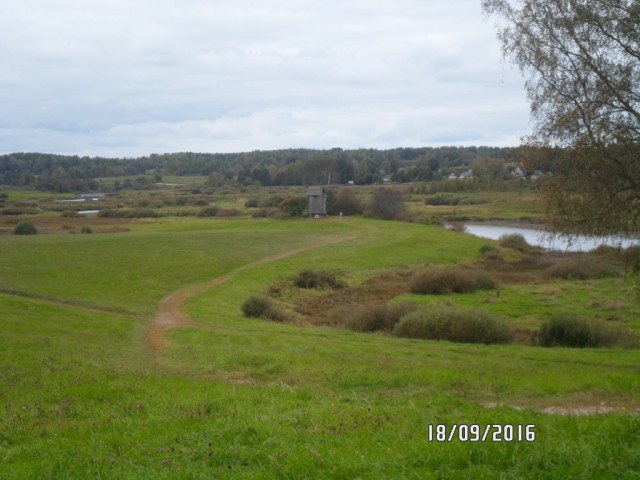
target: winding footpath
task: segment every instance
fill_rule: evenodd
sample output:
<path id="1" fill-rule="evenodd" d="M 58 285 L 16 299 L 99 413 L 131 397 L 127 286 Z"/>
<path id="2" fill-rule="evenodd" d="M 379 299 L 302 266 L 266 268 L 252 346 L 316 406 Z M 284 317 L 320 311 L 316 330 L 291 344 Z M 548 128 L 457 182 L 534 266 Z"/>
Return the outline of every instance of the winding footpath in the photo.
<path id="1" fill-rule="evenodd" d="M 167 338 L 169 331 L 175 328 L 185 327 L 196 328 L 211 328 L 210 325 L 194 322 L 183 311 L 183 306 L 188 300 L 214 287 L 233 279 L 239 274 L 259 266 L 274 262 L 307 251 L 355 239 L 359 235 L 350 235 L 345 237 L 315 242 L 304 247 L 265 257 L 242 266 L 207 282 L 178 290 L 165 297 L 159 304 L 158 310 L 152 319 L 147 334 L 147 341 L 154 351 L 159 352 L 166 348 L 168 343 Z"/>

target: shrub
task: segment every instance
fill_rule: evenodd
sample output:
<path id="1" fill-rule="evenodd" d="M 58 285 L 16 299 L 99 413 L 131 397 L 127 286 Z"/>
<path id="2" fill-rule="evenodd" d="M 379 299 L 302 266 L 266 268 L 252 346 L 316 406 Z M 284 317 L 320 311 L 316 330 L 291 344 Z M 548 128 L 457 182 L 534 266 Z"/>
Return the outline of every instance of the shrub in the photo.
<path id="1" fill-rule="evenodd" d="M 243 314 L 247 317 L 267 319 L 280 322 L 285 321 L 286 317 L 284 313 L 276 307 L 271 299 L 263 295 L 253 295 L 246 299 L 243 303 L 241 307 Z"/>
<path id="2" fill-rule="evenodd" d="M 615 276 L 619 275 L 620 271 L 620 267 L 614 262 L 603 256 L 589 256 L 564 261 L 554 264 L 547 269 L 547 273 L 550 277 L 554 278 L 582 280 Z"/>
<path id="3" fill-rule="evenodd" d="M 464 222 L 457 221 L 453 221 L 449 223 L 449 229 L 452 231 L 459 232 L 457 233 L 462 233 L 466 232 L 466 227 L 464 223 Z"/>
<path id="4" fill-rule="evenodd" d="M 60 216 L 65 218 L 74 217 L 79 217 L 80 215 L 77 211 L 73 210 L 63 210 L 60 214 Z"/>
<path id="5" fill-rule="evenodd" d="M 285 198 L 280 195 L 271 195 L 267 197 L 261 197 L 259 201 L 259 206 L 265 208 L 273 207 L 277 207 L 281 204 L 284 199 Z"/>
<path id="6" fill-rule="evenodd" d="M 230 208 L 228 209 L 219 209 L 216 214 L 217 217 L 236 217 L 241 215 L 243 213 L 239 210 L 234 208 Z"/>
<path id="7" fill-rule="evenodd" d="M 363 208 L 356 196 L 351 188 L 342 188 L 335 194 L 330 190 L 327 201 L 327 208 L 330 213 L 337 215 L 341 213 L 344 215 L 357 215 L 363 213 Z"/>
<path id="8" fill-rule="evenodd" d="M 249 198 L 245 203 L 245 207 L 248 208 L 257 208 L 259 205 L 258 199 L 256 198 Z"/>
<path id="9" fill-rule="evenodd" d="M 21 221 L 16 224 L 14 228 L 14 234 L 19 235 L 35 235 L 38 231 L 35 225 L 30 221 Z"/>
<path id="10" fill-rule="evenodd" d="M 469 293 L 478 290 L 488 290 L 496 288 L 496 284 L 486 272 L 468 269 L 464 270 L 459 268 L 451 267 L 431 267 L 417 273 L 412 279 L 410 283 L 410 288 L 412 293 L 421 294 L 432 294 Z"/>
<path id="11" fill-rule="evenodd" d="M 368 215 L 386 220 L 391 220 L 395 219 L 405 212 L 405 206 L 403 200 L 404 195 L 401 191 L 390 188 L 382 188 L 375 191 L 367 211 Z"/>
<path id="12" fill-rule="evenodd" d="M 199 210 L 197 216 L 202 217 L 213 217 L 217 215 L 218 213 L 218 208 L 214 206 L 210 206 Z"/>
<path id="13" fill-rule="evenodd" d="M 283 200 L 278 206 L 281 212 L 288 216 L 295 217 L 302 217 L 306 215 L 307 211 L 307 197 L 299 196 L 301 197 L 290 197 Z"/>
<path id="14" fill-rule="evenodd" d="M 345 287 L 345 283 L 339 280 L 336 274 L 332 272 L 324 270 L 320 270 L 304 269 L 298 273 L 294 280 L 294 285 L 299 288 L 312 289 L 327 288 L 331 288 L 333 289 Z"/>
<path id="15" fill-rule="evenodd" d="M 523 252 L 527 251 L 532 249 L 532 245 L 528 244 L 524 237 L 520 234 L 504 234 L 499 239 L 499 245 L 505 248 L 509 248 Z"/>
<path id="16" fill-rule="evenodd" d="M 273 207 L 266 207 L 262 208 L 258 208 L 252 212 L 252 218 L 277 218 L 283 215 L 281 211 L 277 208 Z"/>
<path id="17" fill-rule="evenodd" d="M 84 234 L 92 234 L 93 232 L 91 228 L 87 226 L 83 226 L 81 229 L 81 233 Z"/>
<path id="18" fill-rule="evenodd" d="M 635 245 L 629 247 L 625 249 L 622 255 L 624 263 L 626 267 L 631 269 L 631 271 L 635 273 L 640 272 L 640 245 Z"/>
<path id="19" fill-rule="evenodd" d="M 28 220 L 23 220 L 18 222 L 12 231 L 17 235 L 36 235 L 38 232 L 38 230 L 34 224 Z"/>
<path id="20" fill-rule="evenodd" d="M 425 202 L 426 205 L 436 206 L 453 205 L 457 205 L 459 202 L 459 198 L 451 195 L 443 194 L 436 194 L 426 199 Z"/>
<path id="21" fill-rule="evenodd" d="M 405 316 L 398 322 L 393 331 L 395 335 L 402 337 L 441 340 L 464 343 L 483 343 L 487 344 L 506 343 L 512 340 L 513 332 L 508 323 L 502 319 L 482 310 L 451 307 L 436 307 L 427 309 L 418 310 Z"/>
<path id="22" fill-rule="evenodd" d="M 154 210 L 148 209 L 105 209 L 100 211 L 98 214 L 99 217 L 118 218 L 156 218 L 161 216 L 159 212 Z"/>
<path id="23" fill-rule="evenodd" d="M 601 346 L 602 342 L 601 332 L 602 328 L 596 324 L 580 318 L 568 317 L 554 317 L 543 325 L 538 332 L 538 343 L 544 347 L 596 347 Z"/>
<path id="24" fill-rule="evenodd" d="M 406 303 L 389 305 L 383 304 L 376 304 L 357 307 L 353 313 L 344 322 L 349 329 L 365 332 L 384 331 L 391 332 L 400 319 L 406 315 L 416 310 L 416 305 L 411 302 L 404 302 Z"/>
<path id="25" fill-rule="evenodd" d="M 483 245 L 479 250 L 480 255 L 484 258 L 494 260 L 499 260 L 503 259 L 502 254 L 498 248 L 492 245 Z"/>

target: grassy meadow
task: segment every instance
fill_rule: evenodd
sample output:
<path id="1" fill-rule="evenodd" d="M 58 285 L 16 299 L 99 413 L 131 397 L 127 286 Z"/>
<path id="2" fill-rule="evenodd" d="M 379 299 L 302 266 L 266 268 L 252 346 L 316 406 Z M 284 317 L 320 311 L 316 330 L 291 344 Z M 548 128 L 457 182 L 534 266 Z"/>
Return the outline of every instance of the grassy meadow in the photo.
<path id="1" fill-rule="evenodd" d="M 125 231 L 87 235 L 56 233 L 28 237 L 0 234 L 0 479 L 155 478 L 368 478 L 463 479 L 640 478 L 640 349 L 545 348 L 522 344 L 478 345 L 409 339 L 299 323 L 279 323 L 243 317 L 240 306 L 250 294 L 261 294 L 271 285 L 287 284 L 304 267 L 335 271 L 350 285 L 359 285 L 388 270 L 477 261 L 480 247 L 496 243 L 431 225 L 374 220 L 359 217 L 318 221 L 241 218 L 166 217 L 127 222 Z M 499 294 L 483 292 L 439 297 L 404 294 L 397 298 L 424 304 L 446 302 L 492 310 L 517 326 L 535 328 L 553 312 L 590 314 L 640 331 L 640 308 L 636 278 L 629 276 L 583 281 L 557 280 L 505 286 Z M 429 441 L 429 425 L 535 425 L 535 441 Z M 166 346 L 154 349 L 147 337 L 160 301 L 174 291 L 203 284 L 223 275 L 225 279 L 187 298 L 182 308 L 192 322 L 166 331 Z"/>

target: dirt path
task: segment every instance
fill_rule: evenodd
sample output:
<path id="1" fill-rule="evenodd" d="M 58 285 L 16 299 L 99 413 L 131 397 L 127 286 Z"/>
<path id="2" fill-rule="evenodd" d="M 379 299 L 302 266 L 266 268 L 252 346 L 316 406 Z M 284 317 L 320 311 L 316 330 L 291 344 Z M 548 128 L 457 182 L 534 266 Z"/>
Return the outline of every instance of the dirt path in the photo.
<path id="1" fill-rule="evenodd" d="M 182 310 L 187 300 L 212 288 L 233 279 L 239 274 L 255 267 L 273 262 L 310 250 L 355 239 L 357 234 L 341 238 L 321 241 L 299 248 L 266 257 L 242 266 L 221 276 L 215 278 L 203 284 L 199 284 L 175 291 L 163 299 L 159 304 L 158 310 L 151 321 L 147 336 L 147 340 L 154 351 L 160 351 L 167 347 L 167 334 L 171 329 L 180 327 L 203 328 L 212 328 L 208 325 L 197 323 L 187 317 Z"/>

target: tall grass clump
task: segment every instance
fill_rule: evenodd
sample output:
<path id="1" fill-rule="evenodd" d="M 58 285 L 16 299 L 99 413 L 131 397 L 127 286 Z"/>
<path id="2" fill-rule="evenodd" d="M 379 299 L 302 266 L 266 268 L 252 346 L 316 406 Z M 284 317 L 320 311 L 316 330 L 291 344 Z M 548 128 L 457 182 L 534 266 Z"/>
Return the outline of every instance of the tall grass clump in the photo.
<path id="1" fill-rule="evenodd" d="M 483 245 L 479 250 L 480 256 L 486 259 L 493 260 L 502 260 L 503 258 L 502 254 L 498 248 L 492 245 Z"/>
<path id="2" fill-rule="evenodd" d="M 346 327 L 352 330 L 367 332 L 373 332 L 378 331 L 391 332 L 402 317 L 416 310 L 416 305 L 410 301 L 405 303 L 388 305 L 381 303 L 356 307 L 349 312 L 343 311 L 341 313 L 345 318 L 344 322 Z"/>
<path id="3" fill-rule="evenodd" d="M 34 235 L 38 233 L 37 227 L 30 221 L 21 221 L 16 224 L 14 228 L 14 235 Z"/>
<path id="4" fill-rule="evenodd" d="M 624 264 L 628 268 L 634 273 L 640 272 L 640 245 L 633 245 L 624 250 L 622 256 Z"/>
<path id="5" fill-rule="evenodd" d="M 620 273 L 620 265 L 614 260 L 608 257 L 595 255 L 571 259 L 554 264 L 547 269 L 547 275 L 552 278 L 557 278 L 571 280 L 583 280 L 618 276 Z"/>
<path id="6" fill-rule="evenodd" d="M 298 273 L 293 282 L 296 287 L 307 289 L 314 289 L 329 288 L 334 289 L 346 287 L 346 284 L 338 278 L 336 273 L 324 270 L 303 269 Z"/>
<path id="7" fill-rule="evenodd" d="M 410 287 L 412 293 L 441 295 L 453 293 L 469 293 L 478 290 L 490 290 L 496 288 L 496 283 L 486 272 L 477 270 L 468 269 L 464 269 L 457 267 L 429 267 L 415 274 L 411 280 Z"/>
<path id="8" fill-rule="evenodd" d="M 556 316 L 541 326 L 538 335 L 538 344 L 545 347 L 572 347 L 576 348 L 599 347 L 617 347 L 630 348 L 637 347 L 640 343 L 640 339 L 636 333 L 625 329 L 611 327 L 600 321 L 567 316 Z"/>
<path id="9" fill-rule="evenodd" d="M 418 310 L 403 317 L 398 323 L 393 330 L 394 335 L 401 337 L 440 340 L 463 343 L 482 343 L 486 344 L 509 343 L 513 337 L 513 331 L 506 321 L 483 310 L 441 306 L 432 308 Z"/>
<path id="10" fill-rule="evenodd" d="M 504 248 L 508 248 L 519 251 L 524 252 L 532 249 L 533 248 L 526 240 L 521 234 L 504 234 L 499 239 L 499 244 Z"/>
<path id="11" fill-rule="evenodd" d="M 241 307 L 242 312 L 246 317 L 266 319 L 281 322 L 285 321 L 287 319 L 285 314 L 278 308 L 270 298 L 263 295 L 252 295 L 244 301 Z"/>

